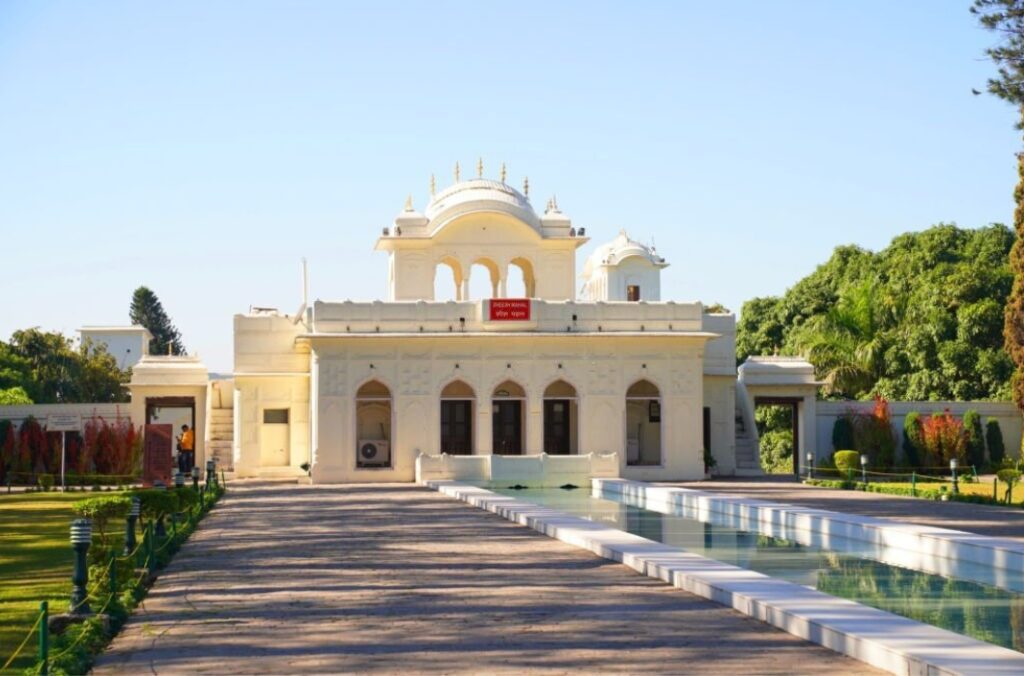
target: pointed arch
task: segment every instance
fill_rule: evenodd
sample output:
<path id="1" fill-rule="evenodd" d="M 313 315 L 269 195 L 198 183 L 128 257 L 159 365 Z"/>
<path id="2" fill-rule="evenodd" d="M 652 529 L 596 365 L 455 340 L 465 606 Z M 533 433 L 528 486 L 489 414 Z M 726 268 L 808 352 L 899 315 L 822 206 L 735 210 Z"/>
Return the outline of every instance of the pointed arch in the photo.
<path id="1" fill-rule="evenodd" d="M 460 379 L 454 379 L 442 388 L 440 398 L 440 452 L 455 455 L 472 455 L 475 447 L 475 433 L 476 396 L 472 386 Z"/>
<path id="2" fill-rule="evenodd" d="M 577 389 L 564 379 L 557 379 L 546 387 L 543 394 L 543 417 L 544 453 L 556 455 L 578 454 L 578 427 L 579 421 Z"/>
<path id="3" fill-rule="evenodd" d="M 498 297 L 501 278 L 500 268 L 494 260 L 485 257 L 481 257 L 474 260 L 470 267 L 468 276 L 469 284 L 469 295 L 462 300 L 473 300 Z"/>
<path id="4" fill-rule="evenodd" d="M 638 380 L 628 387 L 625 395 L 626 419 L 626 445 L 627 465 L 662 465 L 662 438 L 661 407 L 662 403 L 660 389 L 647 378 Z"/>
<path id="5" fill-rule="evenodd" d="M 525 438 L 525 406 L 526 390 L 514 380 L 504 380 L 496 386 L 492 392 L 492 453 L 504 455 L 518 455 L 524 453 L 523 442 Z"/>
<path id="6" fill-rule="evenodd" d="M 536 297 L 536 287 L 534 267 L 531 261 L 524 257 L 516 257 L 510 261 L 506 275 L 508 289 L 507 296 L 511 298 L 518 297 L 531 298 Z M 517 268 L 519 273 L 518 278 L 513 275 L 512 268 Z"/>
<path id="7" fill-rule="evenodd" d="M 356 444 L 355 453 L 357 469 L 384 468 L 392 468 L 393 435 L 393 400 L 390 388 L 379 380 L 371 378 L 357 388 L 355 400 L 356 406 L 355 414 Z"/>
<path id="8" fill-rule="evenodd" d="M 459 301 L 463 299 L 464 273 L 461 263 L 453 256 L 449 255 L 441 258 L 435 266 L 434 281 L 434 292 L 433 297 L 435 301 L 445 301 L 450 300 Z"/>

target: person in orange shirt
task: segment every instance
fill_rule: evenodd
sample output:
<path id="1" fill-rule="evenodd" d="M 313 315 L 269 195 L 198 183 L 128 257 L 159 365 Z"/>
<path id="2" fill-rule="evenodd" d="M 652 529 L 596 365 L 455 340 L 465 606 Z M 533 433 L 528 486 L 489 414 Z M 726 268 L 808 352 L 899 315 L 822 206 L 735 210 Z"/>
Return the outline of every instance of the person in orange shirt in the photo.
<path id="1" fill-rule="evenodd" d="M 190 429 L 188 425 L 182 425 L 182 434 L 177 438 L 179 451 L 178 458 L 179 471 L 185 474 L 190 474 L 194 464 L 194 432 Z"/>

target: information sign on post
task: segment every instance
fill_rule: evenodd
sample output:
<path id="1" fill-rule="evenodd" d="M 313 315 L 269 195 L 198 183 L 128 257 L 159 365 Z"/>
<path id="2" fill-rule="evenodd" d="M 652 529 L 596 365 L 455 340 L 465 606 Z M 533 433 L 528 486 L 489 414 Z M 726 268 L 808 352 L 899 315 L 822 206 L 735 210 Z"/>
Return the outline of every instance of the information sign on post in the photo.
<path id="1" fill-rule="evenodd" d="M 66 432 L 80 432 L 82 426 L 80 414 L 62 413 L 64 414 L 50 414 L 47 418 L 47 422 L 46 427 L 48 432 L 61 432 L 61 491 L 66 490 Z"/>

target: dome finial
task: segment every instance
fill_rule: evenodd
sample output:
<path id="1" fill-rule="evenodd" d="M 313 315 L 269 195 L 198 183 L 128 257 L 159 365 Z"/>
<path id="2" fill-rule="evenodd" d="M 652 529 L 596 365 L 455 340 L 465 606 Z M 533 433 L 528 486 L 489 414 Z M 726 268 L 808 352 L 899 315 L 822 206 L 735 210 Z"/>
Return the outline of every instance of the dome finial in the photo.
<path id="1" fill-rule="evenodd" d="M 412 199 L 412 195 L 410 193 L 407 197 L 404 208 L 405 211 L 408 212 L 414 211 Z"/>
<path id="2" fill-rule="evenodd" d="M 430 177 L 430 193 L 431 197 L 434 197 L 436 190 L 436 180 L 433 172 Z"/>
<path id="3" fill-rule="evenodd" d="M 525 197 L 529 198 L 529 180 L 527 175 L 525 178 L 524 176 L 524 187 L 523 192 Z"/>
<path id="4" fill-rule="evenodd" d="M 551 200 L 551 206 L 553 211 L 559 211 L 558 205 L 557 202 L 557 196 L 553 194 Z"/>
<path id="5" fill-rule="evenodd" d="M 479 157 L 477 165 L 477 177 L 482 179 L 484 167 L 482 157 Z"/>
<path id="6" fill-rule="evenodd" d="M 504 162 L 502 162 L 500 172 L 500 180 L 502 184 L 506 183 L 506 176 L 507 178 L 506 170 L 506 166 Z"/>
<path id="7" fill-rule="evenodd" d="M 455 183 L 460 183 L 460 166 L 458 161 L 456 161 L 454 169 L 454 177 Z"/>

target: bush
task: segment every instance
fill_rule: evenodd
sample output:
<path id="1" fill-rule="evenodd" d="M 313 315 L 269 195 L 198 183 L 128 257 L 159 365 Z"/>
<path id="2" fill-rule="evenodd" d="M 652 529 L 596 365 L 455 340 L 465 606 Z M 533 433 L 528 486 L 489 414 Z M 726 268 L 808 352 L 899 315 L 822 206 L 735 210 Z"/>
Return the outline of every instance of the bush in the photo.
<path id="1" fill-rule="evenodd" d="M 51 474 L 41 474 L 37 479 L 39 488 L 43 491 L 50 491 L 53 487 L 55 483 L 55 477 Z"/>
<path id="2" fill-rule="evenodd" d="M 1003 460 L 1005 456 L 1005 448 L 1000 426 L 998 420 L 994 418 L 988 418 L 986 422 L 986 438 L 990 460 L 993 465 L 998 466 Z"/>
<path id="3" fill-rule="evenodd" d="M 890 468 L 895 462 L 895 452 L 896 444 L 891 421 L 891 415 L 887 400 L 875 394 L 874 407 L 870 414 L 851 414 L 853 424 L 854 440 L 853 448 L 869 456 L 872 466 L 881 469 Z"/>
<path id="4" fill-rule="evenodd" d="M 72 507 L 74 512 L 81 517 L 91 519 L 100 537 L 101 544 L 106 545 L 106 530 L 110 520 L 116 518 L 122 518 L 127 515 L 131 507 L 131 499 L 125 495 L 109 495 L 89 498 L 75 502 Z"/>
<path id="5" fill-rule="evenodd" d="M 844 449 L 849 449 L 854 447 L 854 431 L 852 421 L 850 417 L 844 415 L 836 420 L 833 429 L 832 436 L 832 440 L 834 451 L 838 452 Z"/>
<path id="6" fill-rule="evenodd" d="M 141 514 L 147 520 L 157 520 L 177 510 L 178 498 L 172 490 L 152 489 L 144 489 L 131 494 L 140 499 Z"/>
<path id="7" fill-rule="evenodd" d="M 921 421 L 919 412 L 915 411 L 908 412 L 904 418 L 903 435 L 903 449 L 904 461 L 908 466 L 916 468 L 921 466 L 924 453 L 923 448 L 923 441 Z"/>
<path id="8" fill-rule="evenodd" d="M 1015 484 L 1021 479 L 1021 471 L 1014 469 L 1000 469 L 996 474 L 998 480 L 1008 485 L 1007 488 L 1004 499 L 1007 504 L 1010 504 L 1014 484 Z"/>
<path id="9" fill-rule="evenodd" d="M 858 468 L 860 463 L 859 459 L 860 453 L 855 450 L 842 450 L 836 451 L 833 456 L 835 464 L 838 470 L 845 473 Z"/>
<path id="10" fill-rule="evenodd" d="M 943 465 L 953 458 L 961 462 L 966 461 L 966 435 L 962 422 L 955 417 L 947 410 L 940 414 L 932 414 L 925 419 L 922 425 L 924 445 L 928 452 L 929 462 L 942 463 Z"/>
<path id="11" fill-rule="evenodd" d="M 985 461 L 985 441 L 982 428 L 981 418 L 976 410 L 970 409 L 965 412 L 963 419 L 963 425 L 966 438 L 966 454 L 968 463 L 976 468 L 981 467 Z"/>
<path id="12" fill-rule="evenodd" d="M 778 474 L 793 473 L 793 442 L 791 430 L 772 430 L 765 433 L 760 439 L 759 445 L 760 449 L 760 462 L 765 472 Z"/>

